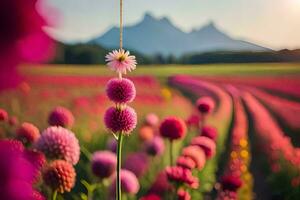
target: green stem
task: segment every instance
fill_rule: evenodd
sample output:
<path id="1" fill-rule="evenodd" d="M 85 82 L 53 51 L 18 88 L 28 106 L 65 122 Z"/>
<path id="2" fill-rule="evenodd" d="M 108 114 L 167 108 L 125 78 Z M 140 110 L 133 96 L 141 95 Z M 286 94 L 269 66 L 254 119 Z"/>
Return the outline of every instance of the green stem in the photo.
<path id="1" fill-rule="evenodd" d="M 170 166 L 174 165 L 173 164 L 173 140 L 170 140 L 169 150 L 170 156 Z"/>
<path id="2" fill-rule="evenodd" d="M 52 200 L 56 200 L 57 196 L 57 191 L 56 189 L 53 193 L 53 197 Z"/>
<path id="3" fill-rule="evenodd" d="M 118 140 L 117 155 L 117 172 L 116 189 L 116 200 L 121 200 L 122 196 L 121 191 L 121 179 L 120 175 L 121 167 L 121 159 L 122 149 L 123 135 L 121 131 L 119 134 Z"/>

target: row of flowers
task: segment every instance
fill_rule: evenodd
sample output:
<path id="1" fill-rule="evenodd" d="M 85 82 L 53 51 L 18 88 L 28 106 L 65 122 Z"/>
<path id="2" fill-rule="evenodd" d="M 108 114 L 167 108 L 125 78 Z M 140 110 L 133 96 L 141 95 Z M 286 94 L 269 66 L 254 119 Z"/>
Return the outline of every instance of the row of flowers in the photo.
<path id="1" fill-rule="evenodd" d="M 295 197 L 299 195 L 300 175 L 300 151 L 298 147 L 294 147 L 289 137 L 286 136 L 274 119 L 265 107 L 256 99 L 250 93 L 246 93 L 242 96 L 252 117 L 254 124 L 255 132 L 257 136 L 259 143 L 261 151 L 265 154 L 268 159 L 272 173 L 270 177 L 271 182 L 275 188 L 278 194 L 286 196 L 286 195 L 291 196 L 291 198 Z M 285 193 L 288 191 L 294 191 L 291 193 Z"/>

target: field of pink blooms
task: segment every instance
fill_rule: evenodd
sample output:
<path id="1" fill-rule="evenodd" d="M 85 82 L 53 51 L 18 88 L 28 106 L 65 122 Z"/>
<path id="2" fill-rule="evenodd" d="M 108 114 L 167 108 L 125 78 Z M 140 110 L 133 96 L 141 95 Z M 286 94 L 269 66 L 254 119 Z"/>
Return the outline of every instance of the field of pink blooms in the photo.
<path id="1" fill-rule="evenodd" d="M 137 126 L 129 136 L 125 136 L 123 146 L 121 180 L 123 200 L 188 200 L 215 199 L 219 200 L 234 199 L 248 200 L 255 199 L 266 199 L 295 200 L 300 197 L 300 75 L 291 73 L 270 75 L 238 74 L 217 75 L 201 73 L 159 76 L 159 68 L 155 68 L 157 75 L 137 74 L 127 77 L 136 84 L 136 99 L 129 105 L 136 110 L 138 121 Z M 114 105 L 108 98 L 107 82 L 112 78 L 110 75 L 66 73 L 26 73 L 22 82 L 15 88 L 0 91 L 0 157 L 8 157 L 0 162 L 0 187 L 0 199 L 7 199 L 5 195 L 20 191 L 12 200 L 23 199 L 27 192 L 33 193 L 33 199 L 84 200 L 106 200 L 115 199 L 115 176 L 117 142 L 104 123 L 104 116 L 107 109 Z"/>

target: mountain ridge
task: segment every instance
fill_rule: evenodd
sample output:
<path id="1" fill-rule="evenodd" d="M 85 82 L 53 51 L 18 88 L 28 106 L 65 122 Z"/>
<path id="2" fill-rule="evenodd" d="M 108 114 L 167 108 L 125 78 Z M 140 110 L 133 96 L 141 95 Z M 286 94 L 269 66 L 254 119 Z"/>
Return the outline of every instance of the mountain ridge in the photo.
<path id="1" fill-rule="evenodd" d="M 141 21 L 136 24 L 124 27 L 124 36 L 123 40 L 124 46 L 127 49 L 135 50 L 147 55 L 154 55 L 156 54 L 180 56 L 189 53 L 199 53 L 215 51 L 269 51 L 270 49 L 242 40 L 235 39 L 219 29 L 213 22 L 211 22 L 199 28 L 187 33 L 174 25 L 170 19 L 166 17 L 158 18 L 153 17 L 150 13 L 146 13 Z M 119 27 L 113 27 L 100 36 L 89 41 L 89 43 L 98 44 L 108 48 L 118 48 L 119 42 Z"/>

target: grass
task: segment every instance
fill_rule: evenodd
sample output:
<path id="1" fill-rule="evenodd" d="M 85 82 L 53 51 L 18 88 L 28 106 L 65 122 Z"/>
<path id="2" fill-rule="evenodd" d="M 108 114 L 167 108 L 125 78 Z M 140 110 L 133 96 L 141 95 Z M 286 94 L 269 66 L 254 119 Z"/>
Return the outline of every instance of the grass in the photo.
<path id="1" fill-rule="evenodd" d="M 228 64 L 194 65 L 160 65 L 138 66 L 138 70 L 136 70 L 130 75 L 153 75 L 159 78 L 165 78 L 169 76 L 178 74 L 195 75 L 253 75 L 257 76 L 264 75 L 262 76 L 273 75 L 300 75 L 300 63 L 257 63 L 255 64 Z M 33 65 L 26 65 L 29 67 L 21 69 L 27 74 L 40 75 L 44 74 L 47 75 L 82 75 L 80 76 L 97 75 L 99 76 L 104 75 L 111 75 L 115 74 L 108 70 L 105 66 L 101 65 L 43 65 L 43 67 L 33 67 Z"/>

